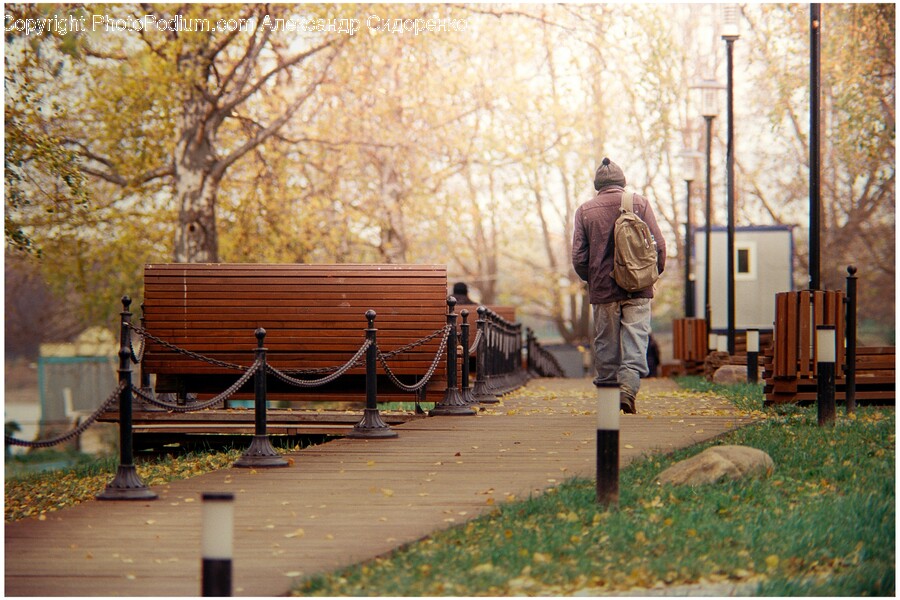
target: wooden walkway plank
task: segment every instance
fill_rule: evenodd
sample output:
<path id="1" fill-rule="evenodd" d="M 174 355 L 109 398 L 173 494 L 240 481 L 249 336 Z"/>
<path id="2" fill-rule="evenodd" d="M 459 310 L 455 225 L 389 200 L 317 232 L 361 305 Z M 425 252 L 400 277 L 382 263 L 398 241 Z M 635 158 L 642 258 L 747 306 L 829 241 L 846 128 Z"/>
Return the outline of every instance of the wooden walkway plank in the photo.
<path id="1" fill-rule="evenodd" d="M 29 519 L 5 525 L 5 593 L 12 596 L 197 596 L 200 591 L 200 494 L 205 491 L 231 491 L 236 494 L 234 594 L 245 596 L 285 595 L 303 576 L 331 570 L 374 557 L 487 512 L 502 502 L 539 493 L 573 476 L 594 477 L 595 463 L 596 399 L 589 379 L 534 380 L 522 391 L 472 417 L 433 417 L 398 425 L 399 439 L 378 441 L 338 440 L 290 454 L 295 464 L 284 469 L 226 469 L 155 488 L 161 498 L 151 502 L 91 502 L 49 514 L 45 521 Z M 674 393 L 677 388 L 668 380 L 646 380 L 637 401 L 639 414 L 621 416 L 621 453 L 623 465 L 648 452 L 666 452 L 713 438 L 747 421 L 724 400 Z"/>

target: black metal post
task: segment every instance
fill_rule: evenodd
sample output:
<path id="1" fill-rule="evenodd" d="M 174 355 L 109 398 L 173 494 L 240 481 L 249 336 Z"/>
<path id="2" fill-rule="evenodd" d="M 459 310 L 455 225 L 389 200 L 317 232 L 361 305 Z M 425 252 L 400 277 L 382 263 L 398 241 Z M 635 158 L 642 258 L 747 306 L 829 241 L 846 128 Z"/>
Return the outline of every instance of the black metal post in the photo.
<path id="1" fill-rule="evenodd" d="M 735 190 L 734 157 L 734 127 L 733 48 L 736 37 L 730 36 L 725 36 L 727 51 L 727 149 L 726 153 L 727 175 L 727 322 L 728 352 L 731 356 L 735 354 L 735 231 Z"/>
<path id="2" fill-rule="evenodd" d="M 856 408 L 856 361 L 857 339 L 857 279 L 856 275 L 857 269 L 853 264 L 847 267 L 848 274 L 847 281 L 846 332 L 845 388 L 846 406 L 847 414 L 854 413 Z"/>
<path id="3" fill-rule="evenodd" d="M 695 314 L 694 282 L 691 271 L 692 252 L 693 254 L 692 239 L 691 190 L 691 180 L 685 180 L 686 186 L 686 227 L 685 248 L 684 311 L 686 318 L 693 318 Z"/>
<path id="4" fill-rule="evenodd" d="M 475 402 L 472 390 L 470 386 L 470 364 L 469 341 L 469 325 L 467 321 L 469 313 L 468 309 L 461 309 L 460 316 L 462 320 L 460 327 L 460 344 L 463 351 L 462 355 L 461 376 L 461 392 L 464 403 L 471 404 Z"/>
<path id="5" fill-rule="evenodd" d="M 605 383 L 597 386 L 598 404 L 598 415 L 596 441 L 597 458 L 596 463 L 596 496 L 598 504 L 613 506 L 618 504 L 619 498 L 619 412 L 620 408 L 618 384 Z"/>
<path id="6" fill-rule="evenodd" d="M 526 372 L 529 377 L 533 377 L 537 376 L 536 362 L 536 358 L 535 354 L 536 350 L 535 345 L 535 337 L 533 332 L 530 328 L 526 328 Z"/>
<path id="7" fill-rule="evenodd" d="M 810 30 L 811 34 L 810 67 L 810 84 L 811 88 L 810 111 L 810 168 L 809 175 L 810 205 L 809 262 L 810 290 L 820 290 L 820 143 L 819 139 L 820 135 L 820 52 L 821 8 L 818 3 L 812 3 L 810 7 Z"/>
<path id="8" fill-rule="evenodd" d="M 133 402 L 132 383 L 130 326 L 132 313 L 128 310 L 132 302 L 129 296 L 122 296 L 123 311 L 119 314 L 121 315 L 119 362 L 119 383 L 124 386 L 119 398 L 119 426 L 120 460 L 115 477 L 96 498 L 100 500 L 150 500 L 159 497 L 143 483 L 135 468 L 133 457 L 133 437 L 132 406 Z"/>
<path id="9" fill-rule="evenodd" d="M 498 398 L 488 389 L 486 380 L 488 351 L 487 310 L 483 305 L 477 308 L 478 319 L 476 321 L 476 330 L 482 334 L 476 350 L 476 379 L 473 391 L 473 395 L 475 402 L 484 403 L 495 403 L 499 402 Z"/>
<path id="10" fill-rule="evenodd" d="M 266 384 L 266 355 L 267 349 L 263 346 L 266 333 L 265 329 L 260 327 L 254 332 L 257 339 L 256 357 L 261 362 L 254 376 L 255 404 L 255 434 L 250 446 L 240 458 L 234 463 L 234 467 L 264 467 L 288 467 L 288 461 L 278 454 L 272 445 L 267 435 L 266 424 L 267 391 Z"/>
<path id="11" fill-rule="evenodd" d="M 711 188 L 711 146 L 712 124 L 714 116 L 705 115 L 706 127 L 706 210 L 705 237 L 705 275 L 704 284 L 705 318 L 708 332 L 712 331 L 711 314 L 711 303 L 710 299 L 711 289 L 711 228 L 713 217 L 712 211 Z"/>
<path id="12" fill-rule="evenodd" d="M 366 351 L 366 404 L 363 417 L 345 437 L 356 439 L 385 439 L 398 437 L 398 433 L 392 429 L 381 417 L 377 407 L 377 329 L 373 326 L 376 315 L 375 310 L 368 310 L 365 314 L 368 324 L 366 331 L 366 338 L 370 344 Z"/>
<path id="13" fill-rule="evenodd" d="M 819 426 L 834 424 L 836 411 L 835 404 L 835 358 L 836 352 L 835 325 L 818 325 L 816 329 L 817 393 L 817 413 Z"/>
<path id="14" fill-rule="evenodd" d="M 455 416 L 474 415 L 475 411 L 465 403 L 459 391 L 457 377 L 457 348 L 458 338 L 456 326 L 456 320 L 457 316 L 454 311 L 456 300 L 454 296 L 449 296 L 447 300 L 448 310 L 447 323 L 450 328 L 447 345 L 447 386 L 444 397 L 429 413 L 430 416 L 449 415 Z"/>
<path id="15" fill-rule="evenodd" d="M 201 497 L 203 504 L 201 530 L 202 557 L 201 572 L 201 592 L 203 597 L 228 597 L 232 595 L 233 526 L 234 494 L 226 492 L 204 492 Z"/>

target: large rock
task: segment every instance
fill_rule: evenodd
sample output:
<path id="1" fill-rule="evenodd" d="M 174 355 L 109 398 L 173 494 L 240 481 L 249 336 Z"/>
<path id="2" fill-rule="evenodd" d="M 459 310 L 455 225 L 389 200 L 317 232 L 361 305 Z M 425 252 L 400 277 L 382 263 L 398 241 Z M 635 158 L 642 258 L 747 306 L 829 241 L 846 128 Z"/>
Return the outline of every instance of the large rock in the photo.
<path id="1" fill-rule="evenodd" d="M 713 378 L 713 383 L 729 385 L 732 384 L 746 383 L 748 380 L 747 374 L 749 369 L 744 365 L 724 365 L 716 369 Z"/>
<path id="2" fill-rule="evenodd" d="M 658 482 L 662 484 L 685 485 L 699 485 L 718 482 L 723 479 L 739 479 L 745 477 L 770 474 L 774 469 L 774 463 L 769 455 L 763 451 L 745 446 L 724 445 L 711 447 L 696 455 L 673 465 L 660 474 Z"/>

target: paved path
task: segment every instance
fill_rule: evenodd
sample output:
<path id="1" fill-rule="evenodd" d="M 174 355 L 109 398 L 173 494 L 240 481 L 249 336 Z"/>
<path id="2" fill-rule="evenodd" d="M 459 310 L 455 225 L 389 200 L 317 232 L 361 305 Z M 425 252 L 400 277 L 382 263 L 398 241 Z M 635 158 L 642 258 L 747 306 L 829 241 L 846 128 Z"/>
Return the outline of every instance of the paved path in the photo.
<path id="1" fill-rule="evenodd" d="M 432 417 L 398 426 L 399 439 L 376 441 L 337 440 L 290 454 L 292 466 L 270 470 L 227 469 L 153 488 L 161 497 L 153 502 L 91 502 L 49 514 L 46 520 L 29 519 L 5 525 L 5 594 L 11 596 L 197 596 L 200 591 L 200 494 L 205 491 L 232 491 L 236 494 L 234 594 L 246 596 L 284 595 L 300 577 L 372 558 L 424 537 L 435 530 L 462 523 L 505 501 L 539 492 L 573 476 L 593 477 L 595 466 L 595 395 L 589 380 L 541 378 L 473 417 Z M 638 399 L 638 415 L 622 415 L 620 441 L 623 465 L 643 454 L 669 451 L 710 439 L 749 421 L 723 401 L 679 391 L 669 380 L 647 380 Z"/>

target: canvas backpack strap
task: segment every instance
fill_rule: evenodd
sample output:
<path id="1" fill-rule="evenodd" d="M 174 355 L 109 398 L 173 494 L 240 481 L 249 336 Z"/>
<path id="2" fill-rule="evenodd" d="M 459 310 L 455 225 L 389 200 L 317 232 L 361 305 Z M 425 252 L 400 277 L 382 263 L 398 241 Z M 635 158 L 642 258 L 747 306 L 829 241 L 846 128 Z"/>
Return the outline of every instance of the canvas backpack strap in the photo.
<path id="1" fill-rule="evenodd" d="M 623 192 L 621 203 L 621 210 L 627 212 L 633 212 L 633 201 L 634 193 Z"/>

